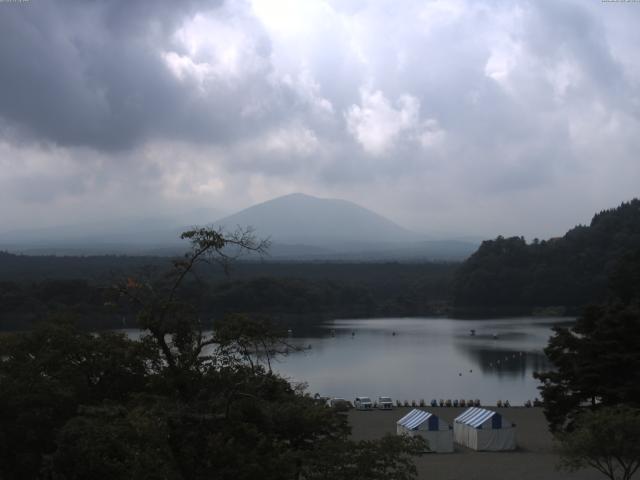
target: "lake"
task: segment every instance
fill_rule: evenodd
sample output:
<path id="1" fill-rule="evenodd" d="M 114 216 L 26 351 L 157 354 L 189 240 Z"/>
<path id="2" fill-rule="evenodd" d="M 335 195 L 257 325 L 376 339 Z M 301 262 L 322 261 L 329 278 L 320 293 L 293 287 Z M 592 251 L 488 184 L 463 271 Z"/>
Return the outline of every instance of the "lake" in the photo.
<path id="1" fill-rule="evenodd" d="M 485 404 L 494 404 L 498 399 L 507 400 L 516 405 L 540 396 L 537 390 L 538 383 L 532 376 L 533 372 L 550 368 L 543 351 L 555 325 L 568 325 L 572 323 L 565 318 L 516 318 L 489 320 L 460 320 L 437 318 L 378 318 L 380 319 L 335 320 L 309 332 L 293 332 L 289 342 L 307 349 L 280 359 L 273 368 L 294 382 L 307 382 L 309 392 L 351 399 L 358 395 L 374 397 L 385 395 L 401 401 L 425 399 L 428 403 L 432 398 L 480 399 Z"/>

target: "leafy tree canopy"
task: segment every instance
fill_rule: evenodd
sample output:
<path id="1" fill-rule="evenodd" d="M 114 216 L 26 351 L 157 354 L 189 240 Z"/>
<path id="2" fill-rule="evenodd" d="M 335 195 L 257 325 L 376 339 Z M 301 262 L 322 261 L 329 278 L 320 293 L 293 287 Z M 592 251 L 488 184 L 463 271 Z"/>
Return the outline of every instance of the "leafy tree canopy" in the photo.
<path id="1" fill-rule="evenodd" d="M 589 226 L 578 226 L 567 232 L 563 237 L 527 243 L 523 237 L 499 238 L 483 242 L 479 249 L 459 268 L 454 281 L 454 306 L 461 312 L 475 308 L 492 312 L 515 307 L 529 309 L 552 306 L 579 307 L 606 300 L 608 292 L 608 280 L 620 259 L 625 255 L 640 249 L 640 199 L 635 199 L 614 209 L 602 211 L 594 216 Z"/>
<path id="2" fill-rule="evenodd" d="M 197 311 L 185 300 L 183 284 L 199 262 L 227 262 L 230 256 L 244 250 L 262 251 L 265 247 L 247 231 L 228 236 L 212 230 L 195 230 L 184 235 L 192 243 L 192 251 L 176 263 L 166 276 L 145 279 L 129 278 L 115 287 L 122 300 L 136 305 L 143 336 L 135 341 L 117 333 L 92 334 L 80 332 L 69 319 L 56 319 L 31 332 L 0 336 L 0 478 L 8 480 L 31 478 L 82 479 L 323 479 L 412 479 L 417 472 L 410 458 L 425 448 L 423 440 L 391 436 L 375 442 L 351 442 L 346 418 L 272 372 L 268 360 L 279 353 L 284 344 L 268 323 L 241 316 L 228 317 L 214 332 L 204 331 Z"/>
<path id="3" fill-rule="evenodd" d="M 588 466 L 596 469 L 611 480 L 630 480 L 640 466 L 640 410 L 622 406 L 606 407 L 596 411 L 587 411 L 579 416 L 575 430 L 558 436 L 559 440 L 559 452 L 561 456 L 561 467 L 569 471 L 575 471 Z"/>
<path id="4" fill-rule="evenodd" d="M 576 417 L 586 405 L 592 408 L 622 404 L 640 407 L 640 313 L 640 276 L 640 252 L 624 256 L 612 277 L 612 295 L 606 304 L 589 307 L 572 328 L 557 328 L 545 351 L 555 368 L 551 371 L 535 374 L 543 382 L 540 388 L 544 401 L 545 413 L 553 431 L 560 431 L 572 428 Z"/>

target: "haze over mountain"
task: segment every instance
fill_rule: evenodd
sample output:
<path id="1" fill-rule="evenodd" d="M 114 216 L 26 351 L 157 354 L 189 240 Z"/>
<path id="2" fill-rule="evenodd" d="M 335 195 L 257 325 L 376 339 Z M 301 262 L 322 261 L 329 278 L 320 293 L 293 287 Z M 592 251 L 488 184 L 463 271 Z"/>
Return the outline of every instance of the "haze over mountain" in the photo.
<path id="1" fill-rule="evenodd" d="M 388 219 L 370 210 L 351 202 L 338 199 L 323 199 L 300 193 L 292 193 L 250 207 L 220 220 L 216 224 L 231 228 L 237 226 L 252 226 L 259 236 L 269 236 L 274 242 L 323 246 L 332 245 L 342 245 L 346 243 L 371 244 L 390 242 L 403 242 L 421 240 L 423 236 L 405 229 Z"/>
<path id="2" fill-rule="evenodd" d="M 221 213 L 214 209 L 196 209 L 178 214 L 161 213 L 152 217 L 133 217 L 115 220 L 111 219 L 102 219 L 90 222 L 72 223 L 51 227 L 17 230 L 0 233 L 0 249 L 27 254 L 83 255 L 96 254 L 155 254 L 172 253 L 184 247 L 184 243 L 179 238 L 179 234 L 191 225 L 208 223 Z"/>
<path id="3" fill-rule="evenodd" d="M 455 260 L 465 258 L 475 250 L 477 243 L 472 241 L 435 239 L 411 231 L 376 213 L 352 202 L 338 199 L 323 199 L 300 193 L 295 193 L 273 199 L 250 207 L 214 222 L 206 216 L 212 211 L 186 215 L 180 218 L 159 217 L 118 222 L 73 225 L 14 232 L 0 235 L 0 249 L 31 254 L 150 254 L 169 255 L 181 253 L 186 245 L 178 237 L 181 232 L 196 224 L 212 224 L 230 231 L 240 227 L 252 227 L 258 237 L 271 239 L 269 258 L 296 260 Z"/>
<path id="4" fill-rule="evenodd" d="M 220 220 L 215 224 L 231 231 L 238 226 L 251 226 L 258 237 L 269 237 L 273 243 L 269 254 L 274 258 L 339 259 L 414 259 L 418 258 L 441 259 L 458 259 L 466 257 L 475 249 L 477 243 L 455 240 L 432 240 L 427 236 L 413 232 L 374 212 L 355 203 L 339 199 L 323 199 L 300 193 L 293 193 L 255 205 Z"/>

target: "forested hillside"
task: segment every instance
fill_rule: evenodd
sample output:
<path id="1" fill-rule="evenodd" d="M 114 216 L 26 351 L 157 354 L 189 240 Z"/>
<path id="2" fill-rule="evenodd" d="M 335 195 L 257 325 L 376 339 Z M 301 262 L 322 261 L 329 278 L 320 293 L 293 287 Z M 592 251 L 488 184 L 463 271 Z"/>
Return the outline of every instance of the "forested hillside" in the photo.
<path id="1" fill-rule="evenodd" d="M 198 270 L 198 280 L 185 283 L 183 293 L 206 320 L 220 318 L 230 311 L 259 314 L 297 324 L 311 322 L 328 317 L 399 316 L 441 313 L 449 298 L 451 281 L 457 264 L 439 263 L 309 263 L 241 262 L 233 264 L 227 277 L 216 266 L 202 265 Z M 83 328 L 94 329 L 133 326 L 134 313 L 112 302 L 110 286 L 128 276 L 139 278 L 158 278 L 170 265 L 169 259 L 150 257 L 41 257 L 19 256 L 0 253 L 0 329 L 29 329 L 36 322 L 56 313 L 74 313 Z"/>
<path id="2" fill-rule="evenodd" d="M 635 199 L 616 208 L 602 211 L 594 216 L 589 226 L 578 226 L 570 230 L 563 237 L 527 243 L 523 237 L 499 238 L 483 242 L 479 249 L 459 268 L 454 281 L 453 293 L 455 310 L 458 314 L 465 315 L 512 313 L 524 313 L 542 307 L 560 307 L 557 312 L 575 311 L 584 305 L 601 302 L 607 294 L 609 276 L 624 255 L 640 249 L 640 200 Z"/>
<path id="3" fill-rule="evenodd" d="M 577 226 L 560 238 L 527 243 L 523 237 L 502 238 L 483 242 L 479 249 L 463 264 L 445 263 L 238 262 L 233 264 L 229 277 L 211 265 L 198 268 L 198 282 L 185 285 L 185 293 L 206 319 L 220 317 L 229 312 L 244 312 L 285 319 L 293 323 L 306 322 L 311 318 L 377 316 L 411 316 L 443 314 L 472 317 L 531 313 L 574 314 L 587 304 L 601 302 L 607 295 L 610 275 L 625 254 L 640 250 L 640 199 L 596 214 L 589 226 Z M 156 277 L 169 267 L 170 259 L 159 257 L 95 256 L 87 257 L 21 256 L 0 252 L 0 329 L 30 328 L 34 322 L 53 312 L 74 312 L 84 326 L 91 329 L 120 326 L 135 313 L 119 310 L 109 299 L 109 285 L 130 275 Z"/>

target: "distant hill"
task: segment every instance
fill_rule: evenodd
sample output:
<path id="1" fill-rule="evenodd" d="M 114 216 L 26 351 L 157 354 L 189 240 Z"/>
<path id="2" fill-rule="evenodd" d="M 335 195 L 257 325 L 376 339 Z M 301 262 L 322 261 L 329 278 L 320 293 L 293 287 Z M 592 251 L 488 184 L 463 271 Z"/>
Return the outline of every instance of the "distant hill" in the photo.
<path id="1" fill-rule="evenodd" d="M 348 243 L 367 244 L 376 244 L 394 242 L 404 242 L 420 240 L 421 236 L 402 227 L 374 212 L 349 201 L 334 199 L 323 199 L 299 193 L 295 193 L 276 198 L 253 206 L 220 220 L 215 223 L 230 228 L 249 225 L 255 228 L 257 234 L 261 236 L 270 236 L 275 243 L 322 246 L 332 245 L 341 247 Z"/>
<path id="2" fill-rule="evenodd" d="M 374 212 L 356 204 L 345 200 L 319 198 L 299 193 L 293 193 L 253 206 L 220 220 L 215 224 L 231 230 L 238 226 L 252 226 L 259 237 L 269 237 L 273 243 L 269 253 L 272 259 L 311 260 L 377 261 L 384 260 L 461 260 L 471 254 L 477 246 L 475 242 L 439 240 L 427 240 L 423 235 L 413 232 Z"/>
<path id="3" fill-rule="evenodd" d="M 214 210 L 199 210 L 180 216 L 133 219 L 107 222 L 106 221 L 0 233 L 0 250 L 31 255 L 107 255 L 171 256 L 183 253 L 188 244 L 179 239 L 179 234 L 196 224 L 223 226 L 230 232 L 239 227 L 254 227 L 256 236 L 271 239 L 271 246 L 267 260 L 308 261 L 459 261 L 471 254 L 477 246 L 478 242 L 459 240 L 435 240 L 411 231 L 372 211 L 349 201 L 319 198 L 299 193 L 276 198 L 253 206 L 214 222 Z"/>
<path id="4" fill-rule="evenodd" d="M 607 296 L 610 276 L 626 255 L 640 251 L 640 200 L 635 199 L 616 208 L 603 211 L 594 216 L 589 226 L 577 226 L 566 233 L 563 237 L 527 243 L 522 237 L 502 238 L 483 242 L 477 251 L 466 260 L 458 270 L 454 283 L 454 305 L 459 312 L 474 315 L 483 310 L 488 314 L 530 311 L 540 308 L 558 306 L 562 308 L 548 312 L 576 311 L 584 305 L 600 302 Z"/>

